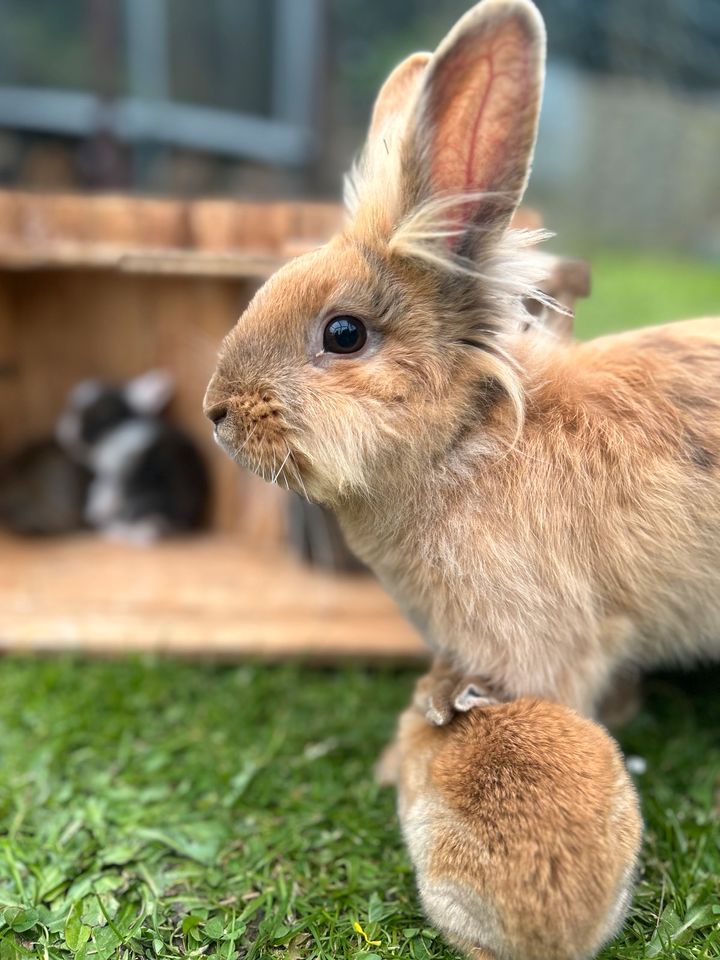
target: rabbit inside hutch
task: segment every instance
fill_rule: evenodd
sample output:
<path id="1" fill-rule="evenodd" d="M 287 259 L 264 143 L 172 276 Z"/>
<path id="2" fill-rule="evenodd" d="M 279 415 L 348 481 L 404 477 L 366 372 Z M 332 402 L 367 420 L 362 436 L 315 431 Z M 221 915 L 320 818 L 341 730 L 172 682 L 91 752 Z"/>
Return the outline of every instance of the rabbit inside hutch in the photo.
<path id="1" fill-rule="evenodd" d="M 56 424 L 56 437 L 35 442 L 7 460 L 0 470 L 0 522 L 15 533 L 30 535 L 62 534 L 88 527 L 114 539 L 143 544 L 200 527 L 206 518 L 210 487 L 206 465 L 191 438 L 166 418 L 165 411 L 173 392 L 172 378 L 165 370 L 151 370 L 118 387 L 98 380 L 84 380 L 74 387 Z"/>

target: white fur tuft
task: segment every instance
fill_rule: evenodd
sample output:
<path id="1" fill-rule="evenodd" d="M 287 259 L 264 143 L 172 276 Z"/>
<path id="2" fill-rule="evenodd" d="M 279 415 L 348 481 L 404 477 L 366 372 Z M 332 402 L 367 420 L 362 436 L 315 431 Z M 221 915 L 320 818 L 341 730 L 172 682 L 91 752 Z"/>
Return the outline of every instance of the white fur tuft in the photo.
<path id="1" fill-rule="evenodd" d="M 484 293 L 499 303 L 498 316 L 508 319 L 508 331 L 522 322 L 528 323 L 526 316 L 518 312 L 517 305 L 527 298 L 538 300 L 548 308 L 565 312 L 565 308 L 539 288 L 539 284 L 548 277 L 548 259 L 537 251 L 537 246 L 554 235 L 545 229 L 507 229 L 499 238 L 494 224 L 483 227 L 477 224 L 472 228 L 483 248 L 480 263 L 456 253 L 447 241 L 465 232 L 466 227 L 458 227 L 451 214 L 463 206 L 480 204 L 485 200 L 497 198 L 498 194 L 468 193 L 434 198 L 419 206 L 401 222 L 389 240 L 389 250 L 399 255 L 421 260 L 440 270 L 473 277 L 485 285 Z M 483 234 L 489 242 L 483 245 Z"/>

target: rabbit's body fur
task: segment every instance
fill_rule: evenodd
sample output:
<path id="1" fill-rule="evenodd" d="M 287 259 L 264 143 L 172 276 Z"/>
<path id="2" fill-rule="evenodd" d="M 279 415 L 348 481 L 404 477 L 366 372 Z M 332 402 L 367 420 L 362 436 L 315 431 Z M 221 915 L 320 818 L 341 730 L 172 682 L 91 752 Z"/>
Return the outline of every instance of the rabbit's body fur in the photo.
<path id="1" fill-rule="evenodd" d="M 265 284 L 226 339 L 206 397 L 206 411 L 216 425 L 216 438 L 236 461 L 335 510 L 354 550 L 377 574 L 433 648 L 462 673 L 483 673 L 510 696 L 535 695 L 558 699 L 591 715 L 616 674 L 626 669 L 720 655 L 720 320 L 707 319 L 574 344 L 540 329 L 521 334 L 530 319 L 522 304 L 542 275 L 524 234 L 507 228 L 528 178 L 539 113 L 544 57 L 544 27 L 530 0 L 483 0 L 463 17 L 433 54 L 414 54 L 395 69 L 378 96 L 364 159 L 352 184 L 349 224 L 331 243 L 286 265 Z M 328 323 L 348 314 L 367 329 L 363 347 L 342 357 L 325 346 Z"/>
<path id="2" fill-rule="evenodd" d="M 509 348 L 519 364 L 527 409 L 520 439 L 506 451 L 510 414 L 479 410 L 477 424 L 421 481 L 406 476 L 400 463 L 390 469 L 380 511 L 363 499 L 340 504 L 338 513 L 352 547 L 374 570 L 433 648 L 455 662 L 461 672 L 488 674 L 510 694 L 553 697 L 591 714 L 613 675 L 624 668 L 683 663 L 720 654 L 720 319 L 706 318 L 574 344 L 540 335 L 519 337 Z"/>
<path id="3" fill-rule="evenodd" d="M 400 717 L 397 741 L 400 757 L 398 814 L 425 911 L 447 939 L 474 960 L 585 960 L 619 931 L 630 904 L 642 829 L 636 793 L 617 747 L 601 728 L 558 704 L 527 699 L 473 710 L 444 727 L 432 727 L 413 706 Z"/>

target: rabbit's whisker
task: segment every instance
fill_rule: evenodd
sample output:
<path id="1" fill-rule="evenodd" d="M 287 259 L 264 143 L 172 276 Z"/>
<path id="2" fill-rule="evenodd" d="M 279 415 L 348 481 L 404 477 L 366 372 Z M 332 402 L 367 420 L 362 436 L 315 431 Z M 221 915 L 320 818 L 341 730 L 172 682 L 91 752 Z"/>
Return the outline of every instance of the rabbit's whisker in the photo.
<path id="1" fill-rule="evenodd" d="M 290 453 L 290 462 L 293 468 L 294 479 L 298 482 L 302 489 L 302 493 L 305 499 L 310 502 L 301 474 L 293 453 L 288 446 Z"/>
<path id="2" fill-rule="evenodd" d="M 284 469 L 290 456 L 290 448 L 288 447 L 286 455 L 279 468 L 275 477 L 276 482 L 283 472 Z"/>
<path id="3" fill-rule="evenodd" d="M 257 428 L 257 424 L 255 424 L 248 434 L 245 440 L 238 450 L 238 454 L 243 451 L 246 446 L 249 442 L 255 432 Z"/>

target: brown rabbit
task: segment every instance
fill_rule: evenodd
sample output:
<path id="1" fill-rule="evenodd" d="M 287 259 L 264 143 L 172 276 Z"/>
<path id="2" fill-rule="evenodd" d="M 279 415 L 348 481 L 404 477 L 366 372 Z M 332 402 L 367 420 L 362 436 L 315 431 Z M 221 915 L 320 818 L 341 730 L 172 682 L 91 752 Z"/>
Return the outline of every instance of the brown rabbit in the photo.
<path id="1" fill-rule="evenodd" d="M 430 645 L 462 673 L 487 675 L 510 696 L 541 696 L 592 714 L 619 674 L 631 668 L 719 656 L 720 631 L 720 321 L 707 319 L 577 343 L 542 330 L 524 332 L 529 318 L 523 305 L 542 279 L 526 232 L 506 229 L 525 188 L 536 134 L 544 64 L 544 26 L 530 0 L 483 0 L 464 16 L 431 56 L 417 55 L 397 67 L 381 91 L 364 157 L 350 182 L 348 227 L 326 246 L 289 263 L 265 284 L 226 339 L 205 400 L 219 442 L 236 461 L 335 510 L 352 549 L 380 578 Z"/>
<path id="2" fill-rule="evenodd" d="M 422 710 L 413 705 L 400 716 L 398 735 L 400 758 L 398 813 L 425 911 L 449 941 L 476 960 L 581 960 L 592 956 L 619 931 L 630 904 L 642 829 L 636 793 L 615 742 L 596 724 L 553 702 L 527 699 L 489 706 L 481 688 L 470 686 L 458 694 L 457 709 L 471 711 L 443 727 L 430 726 Z M 424 695 L 419 687 L 420 704 L 424 707 Z"/>

